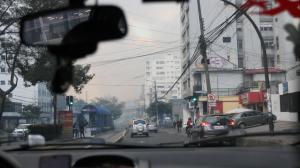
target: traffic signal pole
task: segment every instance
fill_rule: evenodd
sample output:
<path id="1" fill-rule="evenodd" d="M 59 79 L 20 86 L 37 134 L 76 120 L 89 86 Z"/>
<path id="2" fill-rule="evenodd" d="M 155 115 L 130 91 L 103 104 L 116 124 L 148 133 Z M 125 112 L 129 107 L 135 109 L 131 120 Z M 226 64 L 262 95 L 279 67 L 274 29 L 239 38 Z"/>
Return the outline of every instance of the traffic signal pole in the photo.
<path id="1" fill-rule="evenodd" d="M 207 51 L 207 46 L 206 41 L 204 35 L 205 32 L 204 27 L 204 23 L 201 10 L 200 0 L 197 0 L 198 9 L 199 17 L 200 29 L 201 33 L 199 41 L 200 43 L 200 52 L 203 57 L 204 63 L 203 62 L 204 67 L 206 80 L 207 90 L 207 94 L 211 94 L 211 86 L 209 73 L 208 64 L 207 54 L 206 49 Z M 214 114 L 214 109 L 212 106 L 209 113 Z M 207 102 L 208 109 L 209 111 L 209 106 Z"/>

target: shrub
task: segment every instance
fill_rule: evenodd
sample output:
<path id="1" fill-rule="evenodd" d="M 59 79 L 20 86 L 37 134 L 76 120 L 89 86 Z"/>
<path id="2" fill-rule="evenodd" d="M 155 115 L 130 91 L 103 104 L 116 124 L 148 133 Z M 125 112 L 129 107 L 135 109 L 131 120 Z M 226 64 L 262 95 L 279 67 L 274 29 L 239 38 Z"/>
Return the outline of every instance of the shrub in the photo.
<path id="1" fill-rule="evenodd" d="M 46 124 L 40 124 L 38 125 L 32 125 L 28 127 L 29 131 L 29 134 L 38 134 L 44 136 L 46 140 L 52 140 L 59 137 L 62 133 L 62 125 Z"/>

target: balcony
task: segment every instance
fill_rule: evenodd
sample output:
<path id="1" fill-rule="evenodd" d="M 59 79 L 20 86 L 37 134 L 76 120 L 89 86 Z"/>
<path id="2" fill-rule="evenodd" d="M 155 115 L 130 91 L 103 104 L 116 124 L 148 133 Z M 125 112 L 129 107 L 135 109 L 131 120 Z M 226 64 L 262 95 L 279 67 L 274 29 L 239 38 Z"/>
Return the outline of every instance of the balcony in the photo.
<path id="1" fill-rule="evenodd" d="M 239 94 L 252 91 L 255 90 L 264 90 L 266 89 L 265 84 L 265 82 L 263 81 L 246 81 L 248 82 L 241 83 L 239 87 L 237 89 L 237 94 Z"/>
<path id="2" fill-rule="evenodd" d="M 213 90 L 212 88 L 212 93 L 217 95 L 220 96 L 230 96 L 237 95 L 238 91 L 238 89 L 236 88 L 214 88 Z"/>

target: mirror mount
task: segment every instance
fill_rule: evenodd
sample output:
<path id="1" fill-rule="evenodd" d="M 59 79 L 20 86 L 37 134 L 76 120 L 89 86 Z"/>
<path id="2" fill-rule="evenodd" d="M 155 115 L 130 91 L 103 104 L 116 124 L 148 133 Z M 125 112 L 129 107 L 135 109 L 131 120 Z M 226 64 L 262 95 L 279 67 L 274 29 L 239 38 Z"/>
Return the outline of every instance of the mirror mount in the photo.
<path id="1" fill-rule="evenodd" d="M 84 4 L 85 0 L 69 0 L 69 6 L 72 7 L 84 7 Z"/>

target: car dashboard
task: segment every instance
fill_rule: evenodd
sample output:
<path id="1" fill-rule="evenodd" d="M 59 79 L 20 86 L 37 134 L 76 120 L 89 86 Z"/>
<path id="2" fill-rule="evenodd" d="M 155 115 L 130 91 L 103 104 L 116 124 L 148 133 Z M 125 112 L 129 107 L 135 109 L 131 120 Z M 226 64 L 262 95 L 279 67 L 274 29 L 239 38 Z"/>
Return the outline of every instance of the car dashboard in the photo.
<path id="1" fill-rule="evenodd" d="M 38 150 L 16 151 L 0 152 L 0 167 L 15 167 L 34 168 L 63 167 L 62 165 L 58 166 L 50 163 L 60 164 L 60 162 L 43 162 L 42 158 L 51 157 L 68 156 L 70 159 L 70 163 L 67 167 L 72 167 L 77 168 L 81 167 L 92 168 L 96 167 L 107 168 L 132 168 L 169 167 L 175 168 L 198 167 L 250 167 L 286 167 L 300 167 L 299 155 L 299 147 L 283 146 L 273 146 L 269 147 L 207 147 L 197 148 L 193 147 L 183 148 L 154 148 L 104 149 L 95 149 L 86 147 L 81 149 L 64 150 Z M 14 166 L 3 166 L 9 162 Z"/>

